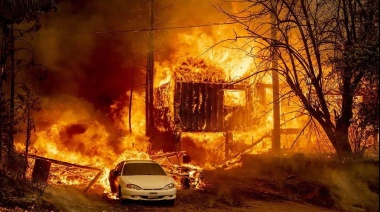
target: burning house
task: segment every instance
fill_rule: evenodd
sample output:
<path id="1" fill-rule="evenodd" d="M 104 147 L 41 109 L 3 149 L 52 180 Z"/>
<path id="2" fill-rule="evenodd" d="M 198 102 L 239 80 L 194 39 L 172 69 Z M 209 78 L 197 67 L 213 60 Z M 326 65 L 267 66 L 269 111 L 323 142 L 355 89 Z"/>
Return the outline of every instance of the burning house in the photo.
<path id="1" fill-rule="evenodd" d="M 75 64 L 58 70 L 66 70 L 84 71 L 83 76 L 95 74 L 94 69 L 98 68 L 99 76 L 98 81 L 83 77 L 77 87 L 83 89 L 82 95 L 89 95 L 88 99 L 70 95 L 44 96 L 42 110 L 36 118 L 37 131 L 33 135 L 30 153 L 48 158 L 69 162 L 73 164 L 83 164 L 105 168 L 105 173 L 119 161 L 127 159 L 145 159 L 153 156 L 149 152 L 151 145 L 159 154 L 163 152 L 186 152 L 187 158 L 183 159 L 201 167 L 219 165 L 241 153 L 257 153 L 261 151 L 268 151 L 271 147 L 273 124 L 273 104 L 271 75 L 265 73 L 255 74 L 258 70 L 259 59 L 254 57 L 255 49 L 244 51 L 241 46 L 253 47 L 237 41 L 228 47 L 214 45 L 223 39 L 234 37 L 234 32 L 244 30 L 236 27 L 232 30 L 231 25 L 216 25 L 205 28 L 193 28 L 182 31 L 169 31 L 158 31 L 165 39 L 158 40 L 155 45 L 168 47 L 165 52 L 150 58 L 154 61 L 153 91 L 154 121 L 155 132 L 153 137 L 146 136 L 146 91 L 143 91 L 144 77 L 146 69 L 135 70 L 135 61 L 127 61 L 133 55 L 120 55 L 120 64 L 108 59 L 113 58 L 112 54 L 104 58 L 104 48 L 112 53 L 122 45 L 117 42 L 111 46 L 108 42 L 93 41 L 95 45 L 108 44 L 89 50 L 88 68 Z M 305 124 L 304 114 L 292 112 L 300 108 L 290 99 L 281 102 L 281 121 L 282 147 L 290 147 L 297 138 Z M 93 105 L 94 100 L 106 100 L 106 113 Z M 109 98 L 98 98 L 106 91 L 113 93 Z M 69 171 L 59 168 L 58 177 Z M 60 55 L 55 61 L 69 60 Z M 128 79 L 135 73 L 137 82 Z M 93 89 L 81 85 L 90 82 Z M 98 67 L 93 65 L 94 61 L 103 63 Z M 129 64 L 126 77 L 123 68 Z M 116 85 L 121 86 L 110 91 L 106 90 Z M 204 50 L 213 45 L 212 52 Z M 141 54 L 145 56 L 145 48 L 141 48 Z M 177 25 L 184 25 L 183 20 L 179 20 Z M 107 187 L 107 181 L 102 178 L 103 184 Z M 57 71 L 57 76 L 67 71 Z M 139 39 L 144 40 L 144 47 L 146 39 L 139 35 Z M 17 148 L 23 150 L 22 142 Z M 286 93 L 287 89 L 283 87 L 281 92 Z M 59 178 L 59 182 L 69 183 Z M 145 57 L 141 63 L 146 64 Z M 123 90 L 123 94 L 115 93 Z M 111 69 L 113 74 L 108 74 Z"/>
<path id="2" fill-rule="evenodd" d="M 243 81 L 239 83 L 232 84 L 224 79 L 221 79 L 216 76 L 211 76 L 204 78 L 201 76 L 195 77 L 195 80 L 184 77 L 176 77 L 173 83 L 169 82 L 162 85 L 155 90 L 157 100 L 156 107 L 158 116 L 157 120 L 158 126 L 161 130 L 169 131 L 173 134 L 172 141 L 176 151 L 181 149 L 182 133 L 206 133 L 210 132 L 219 133 L 225 133 L 227 143 L 232 130 L 244 130 L 253 125 L 250 114 L 252 111 L 252 88 L 248 87 L 248 83 Z M 191 65 L 184 62 L 182 66 Z M 194 62 L 194 60 L 190 60 L 187 62 Z"/>
<path id="3" fill-rule="evenodd" d="M 270 111 L 271 109 L 267 102 L 266 90 L 271 90 L 272 84 L 254 83 L 252 78 L 243 76 L 232 79 L 224 75 L 224 71 L 209 64 L 202 59 L 186 58 L 170 73 L 165 75 L 166 77 L 155 89 L 155 117 L 157 136 L 154 145 L 158 145 L 160 149 L 165 149 L 169 151 L 187 151 L 190 157 L 201 163 L 222 163 L 227 160 L 267 139 L 271 141 L 272 131 L 272 126 L 263 126 L 260 117 L 259 107 L 265 108 Z M 301 131 L 297 128 L 288 128 L 281 131 L 286 134 L 295 134 Z M 264 148 L 269 149 L 269 144 Z"/>

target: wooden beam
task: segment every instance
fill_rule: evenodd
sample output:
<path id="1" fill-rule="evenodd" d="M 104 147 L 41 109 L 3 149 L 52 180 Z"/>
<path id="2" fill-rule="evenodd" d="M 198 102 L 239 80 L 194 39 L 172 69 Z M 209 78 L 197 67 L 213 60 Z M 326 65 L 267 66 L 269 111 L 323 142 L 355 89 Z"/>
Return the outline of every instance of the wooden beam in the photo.
<path id="1" fill-rule="evenodd" d="M 34 155 L 29 155 L 30 158 L 33 158 L 37 160 L 35 161 L 47 161 L 47 162 L 65 166 L 69 167 L 73 167 L 82 169 L 95 170 L 100 172 L 94 177 L 94 178 L 87 186 L 83 191 L 83 193 L 87 192 L 104 172 L 103 169 L 87 166 L 86 166 L 75 164 L 70 163 L 57 160 L 43 157 Z"/>
<path id="2" fill-rule="evenodd" d="M 50 162 L 53 163 L 66 166 L 70 166 L 79 168 L 86 169 L 102 171 L 102 169 L 89 166 L 87 166 L 75 164 L 70 163 L 66 162 L 60 161 L 53 159 L 43 157 L 34 155 L 29 155 L 30 158 L 45 160 Z"/>
<path id="3" fill-rule="evenodd" d="M 83 193 L 86 193 L 95 183 L 103 173 L 103 170 L 101 170 L 87 186 L 83 191 Z"/>

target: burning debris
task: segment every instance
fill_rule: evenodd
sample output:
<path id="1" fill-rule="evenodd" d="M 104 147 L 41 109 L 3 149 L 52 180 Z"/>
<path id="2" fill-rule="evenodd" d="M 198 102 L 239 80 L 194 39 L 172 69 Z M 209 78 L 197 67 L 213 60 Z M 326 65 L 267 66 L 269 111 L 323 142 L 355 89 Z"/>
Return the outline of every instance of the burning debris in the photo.
<path id="1" fill-rule="evenodd" d="M 53 184 L 87 184 L 87 185 L 83 192 L 87 192 L 96 182 L 100 178 L 103 173 L 104 175 L 104 170 L 102 169 L 89 166 L 80 165 L 66 162 L 43 157 L 38 156 L 34 155 L 29 155 L 29 157 L 35 159 L 32 174 L 32 182 L 37 183 L 43 183 L 48 181 Z"/>
<path id="2" fill-rule="evenodd" d="M 167 168 L 169 168 L 169 172 L 173 177 L 180 184 L 181 188 L 185 189 L 194 188 L 198 189 L 202 189 L 204 180 L 204 176 L 203 171 L 201 168 L 193 166 L 186 164 L 185 164 L 181 166 L 174 165 L 170 167 Z"/>
<path id="3" fill-rule="evenodd" d="M 194 188 L 198 189 L 202 188 L 202 184 L 204 179 L 203 170 L 199 167 L 188 164 L 186 160 L 187 156 L 185 150 L 180 152 L 175 152 L 162 154 L 152 155 L 151 158 L 160 164 L 167 172 L 169 174 L 175 179 L 180 187 L 184 189 Z"/>
<path id="4" fill-rule="evenodd" d="M 75 164 L 57 160 L 34 155 L 28 156 L 35 161 L 34 162 L 32 173 L 32 181 L 36 183 L 43 183 L 71 185 L 87 185 L 83 191 L 85 194 L 93 185 L 97 184 L 103 187 L 106 194 L 109 190 L 108 198 L 115 199 L 117 195 L 112 191 L 116 190 L 110 187 L 111 183 L 109 182 L 112 180 L 107 178 L 106 169 L 98 168 L 90 166 Z M 198 189 L 202 188 L 202 184 L 204 179 L 202 169 L 199 167 L 193 166 L 189 164 L 183 163 L 183 158 L 186 157 L 186 153 L 182 151 L 183 152 L 175 152 L 162 154 L 152 155 L 150 157 L 161 165 L 169 175 L 171 175 L 177 182 L 177 186 L 184 189 L 194 188 Z"/>

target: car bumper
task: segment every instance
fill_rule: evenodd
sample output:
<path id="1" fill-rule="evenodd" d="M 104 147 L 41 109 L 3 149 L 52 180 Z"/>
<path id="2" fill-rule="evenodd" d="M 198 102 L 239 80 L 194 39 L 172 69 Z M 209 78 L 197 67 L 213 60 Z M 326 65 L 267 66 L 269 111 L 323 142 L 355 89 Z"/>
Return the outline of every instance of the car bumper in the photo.
<path id="1" fill-rule="evenodd" d="M 126 188 L 122 188 L 121 191 L 123 199 L 136 200 L 156 201 L 165 200 L 171 200 L 176 199 L 176 195 L 177 191 L 175 188 L 166 190 L 135 190 Z"/>

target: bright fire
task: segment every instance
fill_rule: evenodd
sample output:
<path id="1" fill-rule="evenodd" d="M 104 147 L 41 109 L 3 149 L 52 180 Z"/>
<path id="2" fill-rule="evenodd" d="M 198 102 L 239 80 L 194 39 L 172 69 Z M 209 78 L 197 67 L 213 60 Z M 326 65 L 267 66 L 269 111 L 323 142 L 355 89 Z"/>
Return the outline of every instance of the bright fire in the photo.
<path id="1" fill-rule="evenodd" d="M 66 96 L 43 99 L 43 110 L 38 114 L 36 122 L 37 129 L 32 140 L 30 153 L 44 157 L 103 169 L 104 173 L 99 181 L 104 188 L 108 190 L 108 171 L 123 159 L 147 159 L 150 148 L 149 140 L 145 135 L 145 93 L 133 93 L 131 114 L 134 116 L 129 117 L 129 100 L 132 94 L 128 93 L 116 101 L 110 107 L 112 112 L 106 116 L 111 116 L 119 131 L 111 131 L 104 120 L 109 117 L 103 117 L 100 112 L 95 110 L 91 104 L 82 99 Z M 226 36 L 233 37 L 233 31 L 231 26 L 215 26 L 207 33 L 200 28 L 191 29 L 185 33 L 179 33 L 177 39 L 173 41 L 173 46 L 181 47 L 172 52 L 169 59 L 155 62 L 154 88 L 159 88 L 164 85 L 169 85 L 168 106 L 169 121 L 174 122 L 174 85 L 175 81 L 192 82 L 219 83 L 223 82 L 231 84 L 240 80 L 256 71 L 254 59 L 245 52 L 233 47 L 241 46 L 238 41 L 230 45 L 224 45 L 212 46 Z M 255 154 L 270 149 L 271 131 L 273 127 L 271 77 L 267 74 L 258 74 L 243 81 L 245 88 L 251 87 L 253 100 L 247 101 L 247 89 L 224 89 L 224 106 L 228 109 L 238 109 L 242 107 L 252 107 L 249 116 L 255 124 L 248 131 L 234 131 L 228 148 L 226 144 L 226 132 L 187 132 L 182 134 L 182 147 L 194 160 L 194 164 L 204 167 L 215 167 L 238 153 L 244 152 L 257 141 L 262 141 L 250 151 Z M 284 148 L 289 148 L 307 121 L 307 117 L 293 111 L 298 109 L 293 99 L 281 102 L 281 116 L 282 128 L 288 128 L 282 139 Z M 53 180 L 57 183 L 70 184 L 84 183 L 83 179 L 66 177 Z M 61 173 L 70 173 L 70 171 L 57 168 L 55 172 L 58 178 Z M 301 137 L 309 142 L 314 138 L 304 132 Z M 297 142 L 298 148 L 304 148 L 308 146 Z M 18 147 L 21 151 L 24 147 L 21 143 Z M 96 172 L 89 175 L 91 179 L 95 176 Z"/>
<path id="2" fill-rule="evenodd" d="M 237 107 L 241 107 L 246 106 L 246 100 L 247 102 L 246 95 L 246 94 L 244 90 L 233 90 L 229 89 L 231 90 L 224 90 L 224 105 L 227 107 L 232 107 L 230 108 Z"/>

